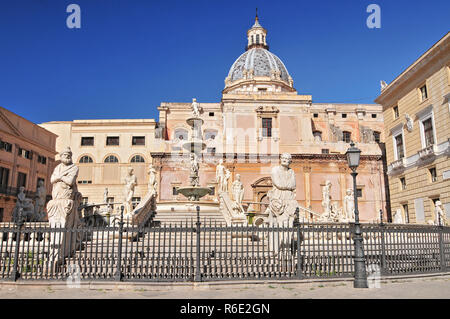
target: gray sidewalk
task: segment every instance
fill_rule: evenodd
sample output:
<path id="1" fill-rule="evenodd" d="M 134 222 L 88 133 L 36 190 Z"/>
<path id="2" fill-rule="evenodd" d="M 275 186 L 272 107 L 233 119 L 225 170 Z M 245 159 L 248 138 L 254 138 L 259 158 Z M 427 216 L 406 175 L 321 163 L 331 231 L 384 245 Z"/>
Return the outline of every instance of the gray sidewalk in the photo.
<path id="1" fill-rule="evenodd" d="M 80 288 L 70 288 L 63 282 L 50 283 L 46 282 L 0 283 L 0 298 L 5 299 L 30 298 L 74 299 L 85 298 L 91 299 L 96 298 L 102 299 L 127 298 L 139 299 L 146 298 L 188 299 L 211 299 L 218 298 L 231 299 L 238 298 L 242 299 L 257 298 L 285 299 L 290 298 L 318 298 L 322 299 L 335 298 L 343 299 L 368 298 L 383 298 L 394 299 L 401 298 L 412 299 L 417 298 L 446 299 L 450 298 L 450 275 L 439 276 L 381 279 L 379 283 L 380 288 L 360 289 L 354 289 L 352 281 L 304 282 L 275 282 L 257 283 L 202 283 L 198 284 L 192 283 L 181 284 L 163 283 L 156 284 L 142 283 L 83 283 Z"/>

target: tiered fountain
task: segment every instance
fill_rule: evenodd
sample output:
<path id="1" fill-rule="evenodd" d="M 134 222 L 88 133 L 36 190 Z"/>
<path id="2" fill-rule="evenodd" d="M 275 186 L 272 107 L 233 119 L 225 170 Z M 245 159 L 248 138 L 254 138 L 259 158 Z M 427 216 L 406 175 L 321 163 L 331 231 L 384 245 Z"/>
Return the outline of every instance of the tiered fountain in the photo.
<path id="1" fill-rule="evenodd" d="M 198 157 L 207 145 L 203 141 L 201 128 L 203 121 L 200 117 L 198 104 L 194 98 L 193 100 L 192 107 L 193 117 L 187 119 L 186 122 L 190 126 L 192 131 L 190 140 L 184 143 L 182 147 L 190 152 L 190 186 L 184 186 L 177 188 L 177 192 L 180 193 L 186 197 L 191 201 L 197 201 L 204 196 L 211 193 L 211 189 L 207 187 L 201 187 L 199 181 L 199 168 Z"/>

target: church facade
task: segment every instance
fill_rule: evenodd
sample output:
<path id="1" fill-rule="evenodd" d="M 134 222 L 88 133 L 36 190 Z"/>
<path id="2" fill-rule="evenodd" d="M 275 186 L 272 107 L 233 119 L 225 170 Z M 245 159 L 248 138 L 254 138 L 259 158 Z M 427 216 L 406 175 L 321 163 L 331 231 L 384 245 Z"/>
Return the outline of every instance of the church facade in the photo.
<path id="1" fill-rule="evenodd" d="M 203 103 L 199 100 L 200 116 L 204 120 L 202 136 L 206 146 L 200 157 L 200 185 L 213 188 L 213 193 L 202 198 L 202 203 L 213 208 L 218 206 L 215 170 L 220 159 L 230 172 L 229 185 L 240 175 L 244 188 L 244 203 L 252 203 L 257 211 L 264 211 L 268 192 L 272 186 L 270 176 L 271 168 L 279 163 L 280 154 L 287 152 L 292 155 L 292 167 L 296 177 L 296 198 L 299 204 L 318 213 L 322 213 L 322 189 L 327 181 L 331 182 L 331 202 L 338 207 L 343 207 L 347 189 L 353 187 L 345 155 L 351 140 L 362 150 L 357 184 L 361 221 L 376 221 L 382 209 L 385 219 L 389 217 L 383 159 L 384 132 L 382 106 L 375 104 L 312 103 L 312 95 L 299 94 L 294 87 L 294 82 L 282 60 L 268 49 L 267 30 L 262 27 L 256 17 L 254 25 L 247 31 L 247 49 L 235 60 L 226 76 L 221 100 L 216 103 Z M 179 204 L 188 201 L 175 190 L 189 181 L 189 154 L 182 146 L 183 142 L 189 139 L 191 132 L 185 120 L 192 116 L 191 101 L 183 103 L 162 103 L 158 106 L 159 116 L 157 120 L 141 120 L 147 123 L 129 124 L 135 120 L 96 121 L 72 122 L 53 122 L 40 124 L 45 128 L 58 134 L 57 151 L 66 146 L 71 146 L 80 167 L 85 167 L 90 177 L 90 184 L 79 184 L 79 190 L 91 202 L 102 202 L 104 188 L 109 186 L 109 193 L 115 202 L 123 200 L 123 180 L 128 166 L 142 166 L 139 170 L 137 193 L 145 194 L 148 177 L 144 167 L 151 163 L 157 171 L 158 185 L 158 205 L 173 210 Z M 99 143 L 85 147 L 80 146 L 81 140 L 101 134 Z M 103 145 L 113 135 L 132 144 Z M 140 148 L 132 145 L 133 137 L 145 137 L 145 142 Z M 142 157 L 139 163 L 133 162 L 133 156 L 139 153 Z M 117 161 L 106 161 L 111 155 L 116 157 Z M 106 172 L 115 168 L 114 177 Z M 90 156 L 90 160 L 86 160 L 83 156 Z"/>

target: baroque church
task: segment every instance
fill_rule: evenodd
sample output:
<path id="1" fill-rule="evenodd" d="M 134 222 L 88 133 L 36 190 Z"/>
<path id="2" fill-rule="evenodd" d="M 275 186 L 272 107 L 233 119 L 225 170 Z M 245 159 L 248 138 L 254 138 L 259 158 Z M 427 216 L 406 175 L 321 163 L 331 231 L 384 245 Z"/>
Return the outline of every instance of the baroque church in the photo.
<path id="1" fill-rule="evenodd" d="M 361 151 L 361 163 L 358 169 L 357 191 L 361 221 L 377 221 L 382 210 L 385 219 L 390 216 L 386 200 L 385 166 L 383 159 L 384 138 L 382 106 L 374 104 L 312 103 L 312 96 L 299 93 L 294 86 L 294 81 L 282 60 L 269 50 L 268 33 L 256 17 L 254 24 L 247 32 L 247 50 L 239 56 L 231 66 L 226 77 L 221 100 L 215 103 L 198 103 L 202 120 L 202 137 L 206 146 L 199 159 L 200 184 L 211 188 L 211 194 L 203 197 L 199 203 L 203 211 L 218 212 L 221 204 L 217 197 L 216 167 L 221 159 L 229 174 L 229 186 L 234 181 L 238 173 L 244 186 L 244 204 L 251 205 L 258 212 L 264 212 L 268 200 L 267 193 L 272 187 L 270 173 L 273 166 L 278 164 L 281 153 L 289 153 L 293 156 L 291 166 L 296 176 L 296 199 L 300 205 L 320 214 L 324 211 L 322 190 L 326 183 L 330 186 L 331 203 L 337 207 L 343 207 L 347 189 L 353 186 L 345 154 L 352 140 Z M 162 102 L 158 107 L 159 119 L 88 120 L 58 121 L 44 123 L 40 125 L 57 135 L 56 148 L 58 152 L 68 145 L 72 148 L 74 161 L 79 165 L 78 188 L 83 195 L 84 202 L 103 203 L 105 191 L 108 187 L 108 201 L 115 203 L 123 201 L 123 186 L 128 167 L 132 167 L 137 177 L 137 185 L 133 200 L 137 204 L 146 193 L 148 180 L 147 169 L 150 163 L 156 169 L 158 184 L 158 212 L 175 212 L 188 200 L 175 190 L 189 181 L 189 152 L 182 148 L 182 143 L 190 138 L 191 131 L 185 120 L 192 115 L 191 106 L 193 101 L 181 102 Z"/>

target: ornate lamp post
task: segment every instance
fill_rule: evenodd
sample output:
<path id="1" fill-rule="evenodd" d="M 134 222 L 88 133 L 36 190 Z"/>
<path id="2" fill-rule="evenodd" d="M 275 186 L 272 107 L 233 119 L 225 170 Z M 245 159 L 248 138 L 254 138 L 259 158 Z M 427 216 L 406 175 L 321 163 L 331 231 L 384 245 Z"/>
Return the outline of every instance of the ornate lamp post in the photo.
<path id="1" fill-rule="evenodd" d="M 363 245 L 363 241 L 360 222 L 359 221 L 359 215 L 357 197 L 357 193 L 356 178 L 357 174 L 356 170 L 359 165 L 360 160 L 360 156 L 361 150 L 355 147 L 355 143 L 351 142 L 350 147 L 346 153 L 347 161 L 349 166 L 352 171 L 354 194 L 355 225 L 354 239 L 355 249 L 355 256 L 354 260 L 355 268 L 355 273 L 354 288 L 368 288 L 364 254 Z"/>

